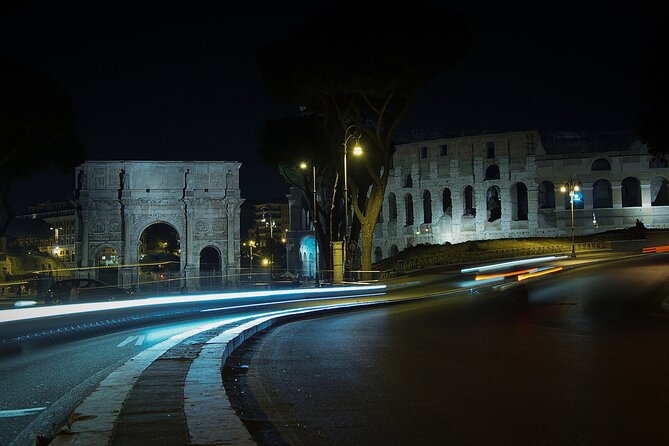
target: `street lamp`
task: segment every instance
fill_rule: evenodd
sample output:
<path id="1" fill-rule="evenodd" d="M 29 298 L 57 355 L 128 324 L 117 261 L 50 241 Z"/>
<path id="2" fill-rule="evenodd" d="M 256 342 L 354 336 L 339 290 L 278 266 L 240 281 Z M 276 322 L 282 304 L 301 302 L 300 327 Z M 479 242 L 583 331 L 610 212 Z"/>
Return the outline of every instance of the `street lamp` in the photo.
<path id="1" fill-rule="evenodd" d="M 564 181 L 560 189 L 561 192 L 564 193 L 568 192 L 570 198 L 571 220 L 571 225 L 572 247 L 571 257 L 576 257 L 574 237 L 575 224 L 574 221 L 574 201 L 581 200 L 577 193 L 580 191 L 579 181 L 574 178 Z"/>
<path id="2" fill-rule="evenodd" d="M 358 156 L 362 155 L 363 151 L 359 143 L 361 136 L 361 131 L 359 127 L 353 124 L 348 126 L 345 131 L 345 136 L 343 145 L 344 149 L 343 165 L 344 171 L 344 204 L 345 218 L 343 256 L 343 267 L 345 272 L 347 264 L 348 236 L 349 228 L 348 219 L 348 209 L 347 162 L 348 142 L 352 137 L 354 140 L 354 145 L 352 150 L 354 155 Z"/>
<path id="3" fill-rule="evenodd" d="M 273 230 L 276 225 L 275 219 L 273 221 L 272 215 L 270 211 L 267 207 L 264 206 L 260 209 L 262 213 L 262 217 L 261 221 L 270 229 L 270 239 L 269 243 L 271 243 L 270 252 L 271 258 L 270 281 L 273 277 L 273 267 L 274 247 Z"/>
<path id="4" fill-rule="evenodd" d="M 319 251 L 318 246 L 318 236 L 316 224 L 318 218 L 317 199 L 316 176 L 316 168 L 314 163 L 312 161 L 312 169 L 313 195 L 312 218 L 314 229 L 315 253 L 315 286 L 319 287 L 318 262 Z M 300 162 L 300 168 L 305 171 L 308 167 L 308 164 L 305 162 Z"/>
<path id="5" fill-rule="evenodd" d="M 250 273 L 249 278 L 251 278 L 252 271 L 253 257 L 253 249 L 256 245 L 254 240 L 250 240 L 248 243 L 249 251 L 250 251 L 249 262 L 249 267 Z M 247 246 L 247 242 L 243 243 L 244 246 Z"/>

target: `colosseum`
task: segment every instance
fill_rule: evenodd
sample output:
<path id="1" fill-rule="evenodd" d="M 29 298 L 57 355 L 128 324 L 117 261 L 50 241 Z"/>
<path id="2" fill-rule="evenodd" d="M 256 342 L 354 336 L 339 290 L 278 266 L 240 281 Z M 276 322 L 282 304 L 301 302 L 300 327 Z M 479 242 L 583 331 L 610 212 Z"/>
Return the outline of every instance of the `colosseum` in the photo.
<path id="1" fill-rule="evenodd" d="M 423 243 L 438 244 L 488 239 L 564 236 L 571 234 L 573 197 L 574 228 L 577 236 L 634 226 L 638 220 L 649 228 L 669 228 L 669 193 L 667 180 L 669 173 L 666 159 L 651 157 L 646 147 L 629 132 L 590 133 L 562 132 L 545 133 L 533 130 L 441 138 L 416 141 L 398 145 L 393 161 L 382 210 L 374 237 L 374 261 L 390 256 L 409 246 Z"/>

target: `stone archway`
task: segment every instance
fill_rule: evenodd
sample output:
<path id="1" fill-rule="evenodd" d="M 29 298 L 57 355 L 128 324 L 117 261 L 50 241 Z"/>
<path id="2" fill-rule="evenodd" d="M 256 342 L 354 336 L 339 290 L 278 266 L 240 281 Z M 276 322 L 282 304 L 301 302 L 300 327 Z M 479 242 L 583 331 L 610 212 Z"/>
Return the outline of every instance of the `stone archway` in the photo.
<path id="1" fill-rule="evenodd" d="M 111 245 L 100 245 L 96 251 L 94 256 L 95 260 L 96 272 L 97 279 L 111 285 L 118 285 L 119 281 L 118 267 L 119 263 L 118 247 Z"/>
<path id="2" fill-rule="evenodd" d="M 222 269 L 221 256 L 219 251 L 216 247 L 210 246 L 205 246 L 200 252 L 199 260 L 200 280 L 200 288 L 203 290 L 216 290 L 222 282 L 222 278 L 221 273 Z"/>
<path id="3" fill-rule="evenodd" d="M 235 162 L 181 161 L 88 161 L 77 168 L 78 183 L 75 193 L 80 232 L 81 248 L 77 252 L 77 265 L 83 268 L 95 266 L 97 251 L 101 245 L 114 246 L 118 254 L 119 272 L 119 284 L 129 287 L 137 287 L 140 238 L 145 229 L 154 224 L 163 223 L 173 227 L 178 234 L 180 255 L 179 270 L 182 293 L 199 289 L 200 251 L 206 246 L 213 246 L 219 251 L 226 284 L 237 283 L 239 267 L 240 231 L 240 207 L 243 201 L 239 188 L 239 169 L 242 164 Z"/>

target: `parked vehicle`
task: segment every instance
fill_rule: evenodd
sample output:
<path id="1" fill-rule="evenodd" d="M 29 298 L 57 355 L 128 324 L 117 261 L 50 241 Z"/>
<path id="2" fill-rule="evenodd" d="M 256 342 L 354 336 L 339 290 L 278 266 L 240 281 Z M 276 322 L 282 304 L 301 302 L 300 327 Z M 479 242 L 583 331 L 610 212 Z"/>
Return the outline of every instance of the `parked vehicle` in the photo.
<path id="1" fill-rule="evenodd" d="M 95 279 L 66 279 L 55 282 L 48 288 L 45 300 L 47 305 L 52 305 L 64 303 L 92 302 L 109 301 L 123 299 L 129 299 L 134 297 L 134 293 L 119 287 L 111 285 Z"/>

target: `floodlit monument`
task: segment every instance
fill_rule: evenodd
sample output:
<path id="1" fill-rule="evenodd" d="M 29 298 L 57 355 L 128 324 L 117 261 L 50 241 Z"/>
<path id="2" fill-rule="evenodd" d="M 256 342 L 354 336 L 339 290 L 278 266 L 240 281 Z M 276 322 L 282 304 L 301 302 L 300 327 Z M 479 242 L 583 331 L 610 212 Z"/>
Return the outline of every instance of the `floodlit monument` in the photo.
<path id="1" fill-rule="evenodd" d="M 200 161 L 87 161 L 76 169 L 75 195 L 79 225 L 77 241 L 77 262 L 83 273 L 97 277 L 105 271 L 113 270 L 117 273 L 116 284 L 135 288 L 139 280 L 140 246 L 144 231 L 153 225 L 160 224 L 170 226 L 177 234 L 180 279 L 182 292 L 198 290 L 203 253 L 214 256 L 221 287 L 237 282 L 239 270 L 240 248 L 240 207 L 242 203 L 239 186 L 240 162 Z"/>

